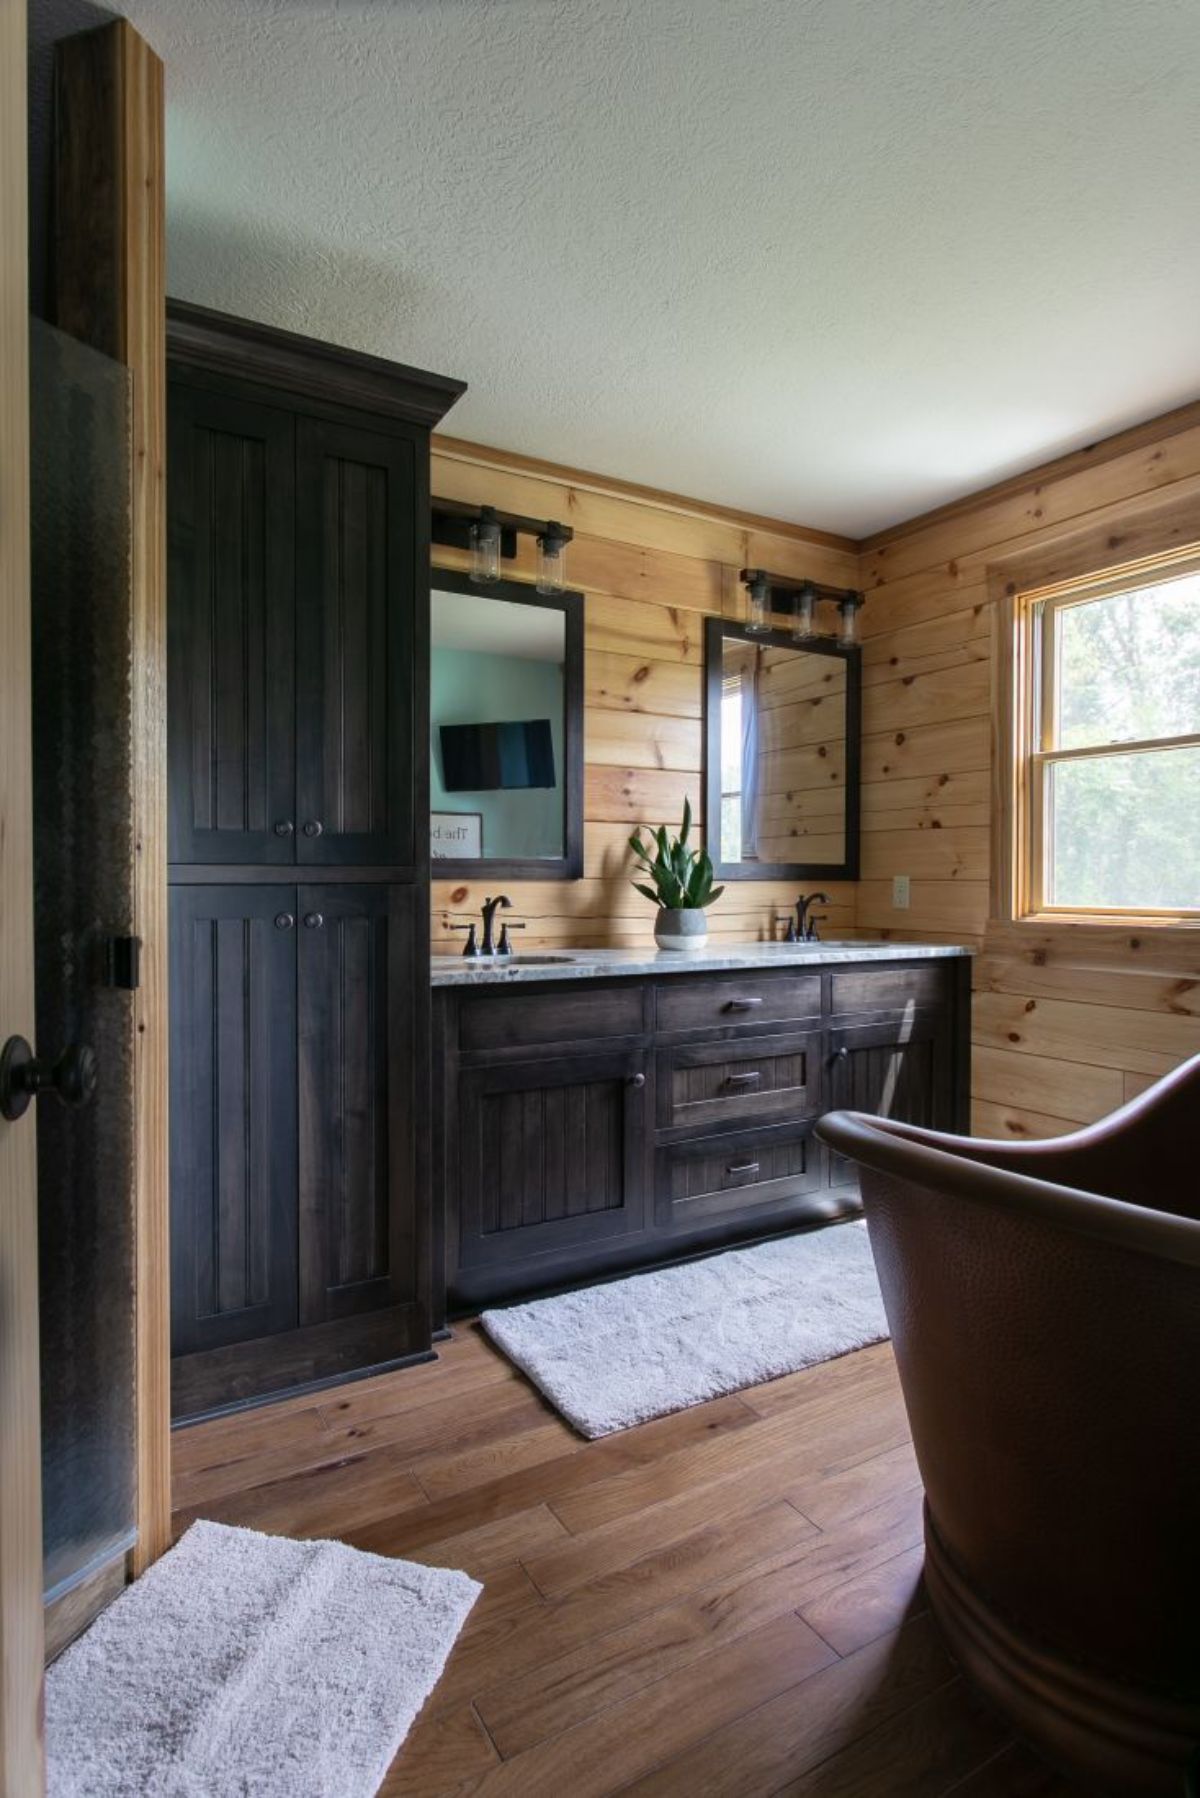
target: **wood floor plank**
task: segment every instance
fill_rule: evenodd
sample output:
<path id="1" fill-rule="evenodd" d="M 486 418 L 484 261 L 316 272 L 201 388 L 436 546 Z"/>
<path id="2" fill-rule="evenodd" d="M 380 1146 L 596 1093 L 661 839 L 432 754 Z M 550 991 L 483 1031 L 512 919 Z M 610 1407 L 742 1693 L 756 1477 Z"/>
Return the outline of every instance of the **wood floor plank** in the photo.
<path id="1" fill-rule="evenodd" d="M 799 1487 L 806 1477 L 857 1463 L 908 1441 L 908 1424 L 898 1395 L 889 1391 L 868 1394 L 861 1404 L 848 1408 L 840 1397 L 831 1397 L 825 1405 L 805 1409 L 802 1423 L 791 1413 L 759 1420 L 756 1426 L 722 1442 L 701 1443 L 689 1453 L 620 1473 L 605 1481 L 593 1480 L 585 1489 L 551 1502 L 571 1533 L 584 1534 L 673 1498 L 693 1495 L 699 1487 L 721 1484 L 742 1476 L 768 1481 L 772 1490 Z"/>
<path id="2" fill-rule="evenodd" d="M 921 1581 L 924 1558 L 924 1544 L 919 1544 L 857 1574 L 830 1590 L 804 1598 L 796 1609 L 841 1656 L 849 1655 L 878 1637 L 901 1627 L 908 1617 L 923 1613 L 926 1603 Z"/>
<path id="3" fill-rule="evenodd" d="M 684 1667 L 702 1655 L 791 1609 L 808 1619 L 806 1608 L 834 1595 L 848 1579 L 860 1578 L 921 1528 L 918 1515 L 893 1505 L 886 1518 L 873 1516 L 856 1523 L 841 1534 L 809 1538 L 753 1569 L 698 1589 L 632 1623 L 590 1638 L 572 1653 L 559 1655 L 553 1662 L 476 1694 L 476 1705 L 498 1747 L 507 1758 L 636 1691 L 647 1682 Z"/>
<path id="4" fill-rule="evenodd" d="M 566 1539 L 566 1531 L 549 1507 L 540 1505 L 447 1539 L 431 1543 L 413 1552 L 410 1558 L 428 1565 L 457 1568 L 481 1580 L 498 1568 L 537 1554 Z"/>
<path id="5" fill-rule="evenodd" d="M 673 1757 L 628 1788 L 640 1798 L 760 1798 L 789 1789 L 789 1785 L 879 1726 L 955 1679 L 954 1670 L 929 1618 L 917 1618 L 899 1631 L 817 1672 L 799 1688 L 770 1699 L 706 1736 L 684 1755 Z M 892 1795 L 893 1787 L 877 1782 L 871 1798 Z M 876 1764 L 877 1781 L 890 1776 L 886 1765 Z"/>
<path id="6" fill-rule="evenodd" d="M 180 1473 L 175 1486 L 175 1503 L 193 1508 L 308 1467 L 388 1446 L 394 1448 L 395 1458 L 408 1465 L 435 1450 L 467 1449 L 556 1421 L 543 1401 L 525 1386 L 516 1382 L 499 1386 L 491 1384 L 458 1395 L 449 1407 L 437 1401 L 419 1407 L 348 1418 L 318 1413 L 307 1442 L 294 1438 L 270 1446 L 243 1439 L 236 1453 Z"/>
<path id="7" fill-rule="evenodd" d="M 948 1788 L 994 1756 L 1004 1740 L 1003 1727 L 959 1679 L 892 1718 L 807 1773 L 785 1780 L 774 1791 L 781 1798 L 879 1798 L 881 1769 L 887 1768 L 888 1792 L 898 1798 L 942 1798 Z"/>
<path id="8" fill-rule="evenodd" d="M 829 1528 L 860 1511 L 870 1509 L 897 1492 L 910 1491 L 920 1486 L 920 1476 L 911 1442 L 906 1440 L 896 1446 L 848 1465 L 807 1477 L 788 1487 L 785 1495 L 819 1527 Z"/>
<path id="9" fill-rule="evenodd" d="M 433 1713 L 428 1708 L 419 1716 L 400 1754 L 396 1758 L 379 1791 L 378 1798 L 431 1798 L 432 1794 L 454 1792 L 498 1763 L 499 1757 L 474 1711 L 465 1703 L 448 1712 Z"/>
<path id="10" fill-rule="evenodd" d="M 796 1616 L 788 1614 L 738 1639 L 681 1671 L 647 1685 L 632 1697 L 496 1766 L 471 1783 L 469 1790 L 486 1798 L 531 1798 L 532 1793 L 570 1793 L 571 1798 L 606 1798 L 666 1754 L 681 1750 L 723 1722 L 773 1694 L 789 1690 L 830 1661 L 832 1651 Z"/>
<path id="11" fill-rule="evenodd" d="M 869 1382 L 878 1377 L 898 1392 L 898 1381 L 890 1343 L 882 1343 L 748 1389 L 743 1395 L 745 1402 L 761 1416 L 766 1417 L 820 1400 L 835 1392 L 853 1393 L 855 1402 L 859 1402 Z"/>
<path id="12" fill-rule="evenodd" d="M 756 1425 L 756 1415 L 735 1396 L 688 1409 L 590 1444 L 579 1439 L 576 1454 L 555 1458 L 551 1463 L 504 1474 L 478 1487 L 431 1504 L 422 1512 L 394 1520 L 382 1518 L 376 1530 L 356 1533 L 356 1545 L 382 1553 L 403 1554 L 424 1542 L 437 1540 L 542 1502 L 554 1503 L 610 1474 L 670 1460 L 695 1445 Z"/>
<path id="13" fill-rule="evenodd" d="M 1064 1779 L 1022 1744 L 1012 1743 L 965 1779 L 946 1789 L 945 1798 L 1087 1798 L 1081 1787 Z"/>
<path id="14" fill-rule="evenodd" d="M 535 1427 L 488 1442 L 422 1457 L 414 1462 L 411 1471 L 429 1498 L 435 1502 L 491 1484 L 511 1474 L 543 1466 L 549 1462 L 578 1453 L 582 1445 L 574 1431 L 560 1419 L 542 1418 Z"/>
<path id="15" fill-rule="evenodd" d="M 425 1495 L 407 1469 L 405 1458 L 388 1449 L 352 1455 L 198 1506 L 178 1509 L 172 1521 L 177 1534 L 198 1517 L 299 1537 L 343 1538 L 359 1524 L 428 1506 Z"/>

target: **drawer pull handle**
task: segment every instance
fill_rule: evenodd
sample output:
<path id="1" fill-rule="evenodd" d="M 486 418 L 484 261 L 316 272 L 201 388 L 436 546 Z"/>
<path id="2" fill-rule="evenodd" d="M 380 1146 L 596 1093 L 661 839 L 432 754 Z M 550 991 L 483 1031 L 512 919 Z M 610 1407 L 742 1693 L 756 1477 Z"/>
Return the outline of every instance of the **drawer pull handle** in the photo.
<path id="1" fill-rule="evenodd" d="M 728 1011 L 739 1011 L 751 1009 L 760 1006 L 763 1002 L 761 995 L 739 998 L 733 998 L 727 1001 L 724 1009 Z"/>
<path id="2" fill-rule="evenodd" d="M 760 1169 L 760 1163 L 756 1161 L 731 1164 L 726 1169 L 728 1175 L 740 1175 L 745 1174 L 750 1175 L 758 1173 Z"/>
<path id="3" fill-rule="evenodd" d="M 757 1082 L 762 1078 L 760 1070 L 749 1071 L 729 1074 L 726 1078 L 726 1084 L 732 1086 Z"/>

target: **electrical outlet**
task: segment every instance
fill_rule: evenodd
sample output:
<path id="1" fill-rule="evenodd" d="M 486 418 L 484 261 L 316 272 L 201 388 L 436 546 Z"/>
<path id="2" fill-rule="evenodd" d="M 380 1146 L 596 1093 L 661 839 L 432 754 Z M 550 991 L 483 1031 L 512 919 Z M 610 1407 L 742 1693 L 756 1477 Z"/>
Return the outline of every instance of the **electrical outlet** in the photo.
<path id="1" fill-rule="evenodd" d="M 907 910 L 910 906 L 910 877 L 906 875 L 894 875 L 892 882 L 892 908 Z"/>

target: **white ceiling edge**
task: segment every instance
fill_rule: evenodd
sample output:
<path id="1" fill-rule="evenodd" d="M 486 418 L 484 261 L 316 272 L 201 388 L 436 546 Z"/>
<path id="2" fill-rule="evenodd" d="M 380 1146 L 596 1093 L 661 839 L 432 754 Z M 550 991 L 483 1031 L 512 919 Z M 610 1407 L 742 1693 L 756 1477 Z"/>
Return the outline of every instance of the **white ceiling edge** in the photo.
<path id="1" fill-rule="evenodd" d="M 1200 394 L 1200 211 L 1200 7 L 1191 0 L 696 0 L 204 0 L 123 0 L 123 8 L 168 64 L 169 288 L 178 296 L 467 379 L 470 388 L 443 428 L 478 443 L 858 539 L 1154 417 Z"/>

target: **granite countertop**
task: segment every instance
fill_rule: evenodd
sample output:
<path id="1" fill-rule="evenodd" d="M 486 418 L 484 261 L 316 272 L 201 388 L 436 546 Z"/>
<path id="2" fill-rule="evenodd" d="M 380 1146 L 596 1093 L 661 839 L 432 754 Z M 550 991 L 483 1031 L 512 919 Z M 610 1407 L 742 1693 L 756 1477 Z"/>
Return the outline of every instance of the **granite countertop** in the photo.
<path id="1" fill-rule="evenodd" d="M 586 948 L 483 959 L 436 955 L 430 958 L 434 988 L 625 976 L 685 975 L 780 967 L 819 967 L 844 963 L 904 961 L 967 956 L 974 952 L 965 946 L 863 941 L 818 942 L 813 944 L 757 943 L 711 947 L 696 951 Z"/>

